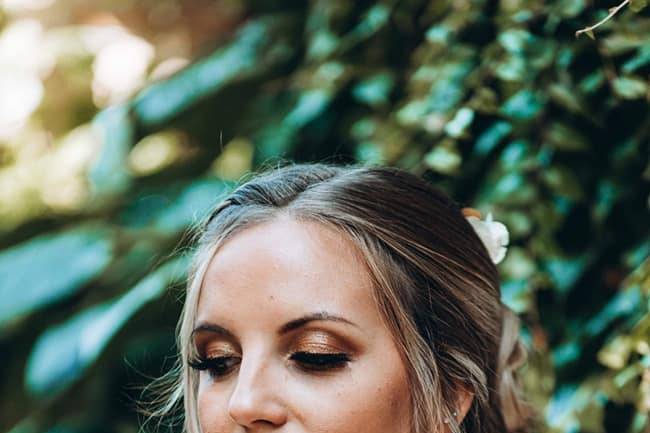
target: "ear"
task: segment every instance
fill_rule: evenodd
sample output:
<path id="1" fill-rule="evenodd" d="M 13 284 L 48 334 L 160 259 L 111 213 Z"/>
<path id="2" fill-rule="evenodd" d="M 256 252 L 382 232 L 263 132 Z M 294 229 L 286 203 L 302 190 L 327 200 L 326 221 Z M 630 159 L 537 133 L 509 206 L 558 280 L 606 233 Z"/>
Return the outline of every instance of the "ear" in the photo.
<path id="1" fill-rule="evenodd" d="M 460 424 L 465 417 L 471 406 L 474 398 L 474 393 L 467 388 L 463 386 L 459 386 L 457 393 L 456 406 L 455 406 L 458 413 L 457 418 L 457 422 Z"/>

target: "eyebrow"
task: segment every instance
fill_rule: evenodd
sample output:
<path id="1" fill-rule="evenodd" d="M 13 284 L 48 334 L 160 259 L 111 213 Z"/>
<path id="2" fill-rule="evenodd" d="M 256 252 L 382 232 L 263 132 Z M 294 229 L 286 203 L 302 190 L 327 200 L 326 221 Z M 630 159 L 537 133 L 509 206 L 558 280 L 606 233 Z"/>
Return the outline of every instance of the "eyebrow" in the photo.
<path id="1" fill-rule="evenodd" d="M 343 323 L 359 328 L 359 326 L 345 318 L 331 314 L 325 311 L 324 311 L 307 314 L 284 324 L 279 328 L 278 333 L 280 335 L 296 330 L 314 321 L 329 321 Z M 206 332 L 213 333 L 230 338 L 235 338 L 233 333 L 227 329 L 219 325 L 207 322 L 202 322 L 192 331 L 191 335 L 201 332 Z"/>

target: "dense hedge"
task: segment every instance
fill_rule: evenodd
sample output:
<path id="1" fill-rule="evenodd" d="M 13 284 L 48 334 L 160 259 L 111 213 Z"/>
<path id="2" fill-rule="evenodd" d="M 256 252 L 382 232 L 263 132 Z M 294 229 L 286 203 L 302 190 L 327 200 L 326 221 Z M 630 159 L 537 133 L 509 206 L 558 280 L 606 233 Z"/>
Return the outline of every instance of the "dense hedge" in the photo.
<path id="1" fill-rule="evenodd" d="M 3 226 L 0 260 L 0 350 L 8 361 L 2 365 L 0 418 L 10 432 L 69 431 L 135 432 L 139 425 L 132 409 L 138 386 L 169 367 L 187 257 L 185 232 L 244 172 L 282 160 L 384 163 L 404 167 L 438 184 L 464 205 L 491 212 L 511 229 L 511 248 L 501 266 L 503 299 L 524 319 L 522 332 L 532 353 L 521 377 L 549 432 L 650 432 L 650 241 L 648 148 L 650 141 L 650 10 L 637 0 L 593 32 L 595 39 L 574 32 L 601 20 L 615 4 L 577 0 L 534 2 L 525 0 L 383 1 L 322 0 L 309 2 L 249 2 L 250 15 L 227 43 L 168 79 L 151 84 L 126 103 L 107 108 L 94 117 L 92 129 L 103 134 L 103 148 L 87 172 L 88 195 L 78 208 L 57 213 L 50 209 Z"/>

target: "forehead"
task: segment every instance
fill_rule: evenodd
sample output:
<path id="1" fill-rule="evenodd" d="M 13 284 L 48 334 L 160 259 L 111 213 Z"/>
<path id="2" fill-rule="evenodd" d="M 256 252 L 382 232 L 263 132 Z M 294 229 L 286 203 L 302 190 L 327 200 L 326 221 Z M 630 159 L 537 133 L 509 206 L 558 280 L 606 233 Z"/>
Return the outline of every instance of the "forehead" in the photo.
<path id="1" fill-rule="evenodd" d="M 371 281 L 360 252 L 352 241 L 334 228 L 312 221 L 297 220 L 288 216 L 281 216 L 274 220 L 249 227 L 238 233 L 224 243 L 211 260 L 203 281 L 199 302 L 197 320 L 241 321 L 251 319 L 261 322 L 266 316 L 291 319 L 298 315 L 325 310 L 331 313 L 342 314 L 360 319 L 377 320 L 377 312 L 372 298 Z"/>

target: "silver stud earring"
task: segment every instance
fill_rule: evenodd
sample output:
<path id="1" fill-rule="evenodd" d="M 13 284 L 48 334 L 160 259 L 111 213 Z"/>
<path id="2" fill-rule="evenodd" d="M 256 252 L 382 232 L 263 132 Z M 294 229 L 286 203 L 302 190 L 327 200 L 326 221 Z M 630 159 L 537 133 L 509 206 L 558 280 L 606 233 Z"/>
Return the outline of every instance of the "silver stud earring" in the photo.
<path id="1" fill-rule="evenodd" d="M 449 424 L 450 421 L 449 418 L 447 418 L 443 421 L 445 424 Z M 455 411 L 454 410 L 452 414 L 455 417 L 459 414 Z"/>

